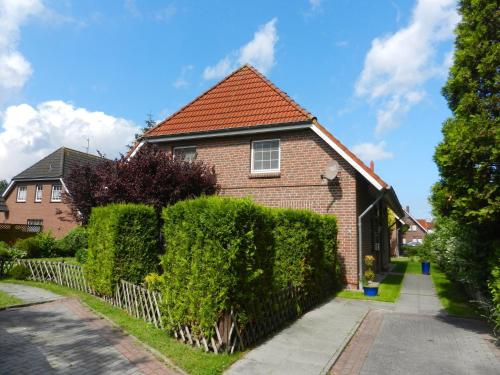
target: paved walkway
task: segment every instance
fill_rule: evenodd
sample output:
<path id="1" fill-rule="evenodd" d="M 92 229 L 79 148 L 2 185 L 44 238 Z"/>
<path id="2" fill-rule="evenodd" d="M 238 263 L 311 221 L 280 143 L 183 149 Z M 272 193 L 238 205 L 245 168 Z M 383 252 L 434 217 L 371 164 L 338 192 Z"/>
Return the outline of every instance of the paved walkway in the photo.
<path id="1" fill-rule="evenodd" d="M 52 301 L 63 298 L 62 296 L 53 293 L 44 289 L 22 285 L 1 282 L 0 285 L 0 290 L 3 291 L 20 299 L 25 303 L 38 303 Z"/>
<path id="2" fill-rule="evenodd" d="M 15 308 L 0 311 L 0 374 L 75 374 L 79 375 L 100 374 L 112 375 L 159 374 L 172 375 L 177 373 L 166 366 L 127 335 L 112 327 L 108 321 L 97 316 L 87 308 L 80 304 L 78 300 L 67 298 L 27 307 Z M 3 291 L 7 284 L 0 283 Z M 26 296 L 33 290 L 21 293 Z"/>
<path id="3" fill-rule="evenodd" d="M 263 344 L 249 352 L 239 361 L 234 364 L 225 374 L 231 375 L 270 374 L 299 374 L 303 375 L 327 373 L 333 363 L 368 311 L 372 307 L 391 306 L 390 304 L 366 302 L 336 298 L 306 314 L 287 328 L 278 333 Z"/>
<path id="4" fill-rule="evenodd" d="M 450 374 L 457 375 L 467 374 L 496 375 L 500 374 L 500 351 L 494 347 L 487 325 L 479 320 L 450 317 L 443 311 L 435 294 L 433 285 L 429 276 L 407 274 L 404 281 L 401 299 L 396 303 L 395 311 L 371 310 L 351 341 L 333 367 L 331 373 L 337 375 L 407 374 L 418 375 Z"/>

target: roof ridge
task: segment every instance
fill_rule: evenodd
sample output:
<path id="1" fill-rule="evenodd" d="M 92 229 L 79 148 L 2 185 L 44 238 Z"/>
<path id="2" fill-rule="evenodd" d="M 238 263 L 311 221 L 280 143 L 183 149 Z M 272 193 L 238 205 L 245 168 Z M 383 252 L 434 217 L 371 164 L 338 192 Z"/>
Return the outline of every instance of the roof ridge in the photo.
<path id="1" fill-rule="evenodd" d="M 163 120 L 157 123 L 154 127 L 150 129 L 141 136 L 143 136 L 150 133 L 154 130 L 185 109 L 198 100 L 212 91 L 224 82 L 247 66 L 247 64 L 244 64 L 221 80 L 216 83 L 208 89 L 203 92 L 178 110 Z"/>
<path id="2" fill-rule="evenodd" d="M 298 110 L 312 121 L 317 118 L 308 111 L 301 106 L 293 99 L 286 93 L 280 89 L 271 81 L 257 69 L 251 65 L 247 63 L 241 67 L 247 67 L 255 73 L 271 88 L 278 94 L 286 100 L 288 101 Z"/>

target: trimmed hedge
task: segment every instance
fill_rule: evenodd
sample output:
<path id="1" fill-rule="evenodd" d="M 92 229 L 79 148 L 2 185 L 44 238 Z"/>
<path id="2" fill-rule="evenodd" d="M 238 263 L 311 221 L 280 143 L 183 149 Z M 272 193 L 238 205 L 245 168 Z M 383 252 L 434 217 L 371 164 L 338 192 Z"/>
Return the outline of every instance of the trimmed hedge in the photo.
<path id="1" fill-rule="evenodd" d="M 106 295 L 112 295 L 116 284 L 122 279 L 137 284 L 141 283 L 146 275 L 158 269 L 158 224 L 157 217 L 153 208 L 149 206 L 136 204 L 112 204 L 107 206 L 93 208 L 87 229 L 88 235 L 88 255 L 84 268 L 87 279 L 92 287 L 99 293 Z"/>
<path id="2" fill-rule="evenodd" d="M 75 256 L 76 252 L 81 252 L 86 250 L 88 245 L 88 241 L 86 228 L 82 226 L 77 226 L 70 231 L 62 238 L 57 241 L 57 255 L 62 256 L 68 257 Z"/>
<path id="3" fill-rule="evenodd" d="M 249 320 L 258 317 L 263 308 L 268 306 L 270 294 L 289 285 L 302 289 L 307 294 L 324 295 L 336 281 L 336 221 L 334 217 L 319 215 L 309 211 L 274 209 L 265 208 L 254 203 L 249 199 L 241 199 L 214 196 L 199 198 L 180 202 L 163 210 L 164 232 L 166 252 L 161 261 L 164 270 L 162 291 L 164 303 L 162 308 L 166 326 L 172 327 L 178 324 L 188 324 L 195 333 L 202 333 L 208 336 L 213 332 L 213 324 L 233 307 L 238 313 L 239 323 L 243 325 Z"/>

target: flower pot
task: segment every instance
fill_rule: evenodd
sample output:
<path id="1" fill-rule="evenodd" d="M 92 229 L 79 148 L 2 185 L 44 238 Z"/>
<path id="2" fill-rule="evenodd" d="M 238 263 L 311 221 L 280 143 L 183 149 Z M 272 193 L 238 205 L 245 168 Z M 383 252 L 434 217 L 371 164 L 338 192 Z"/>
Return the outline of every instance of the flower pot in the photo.
<path id="1" fill-rule="evenodd" d="M 426 275 L 430 275 L 430 262 L 428 261 L 422 261 L 421 264 L 421 268 L 422 274 Z"/>
<path id="2" fill-rule="evenodd" d="M 365 296 L 374 297 L 378 295 L 379 284 L 377 283 L 369 283 L 368 285 L 364 285 L 363 287 L 364 293 Z"/>

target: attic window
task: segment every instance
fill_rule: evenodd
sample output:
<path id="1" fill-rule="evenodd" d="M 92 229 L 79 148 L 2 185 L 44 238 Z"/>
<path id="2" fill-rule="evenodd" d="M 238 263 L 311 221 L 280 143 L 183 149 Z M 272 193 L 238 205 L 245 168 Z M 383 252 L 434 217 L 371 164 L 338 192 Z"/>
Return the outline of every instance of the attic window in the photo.
<path id="1" fill-rule="evenodd" d="M 268 140 L 256 141 L 252 142 L 251 167 L 251 173 L 257 173 L 280 172 L 280 139 L 274 139 L 272 140 Z"/>
<path id="2" fill-rule="evenodd" d="M 19 202 L 26 202 L 27 190 L 27 186 L 18 186 L 17 193 L 17 197 L 16 201 Z"/>
<path id="3" fill-rule="evenodd" d="M 52 187 L 51 202 L 61 202 L 61 198 L 62 186 L 60 185 L 53 185 Z"/>

